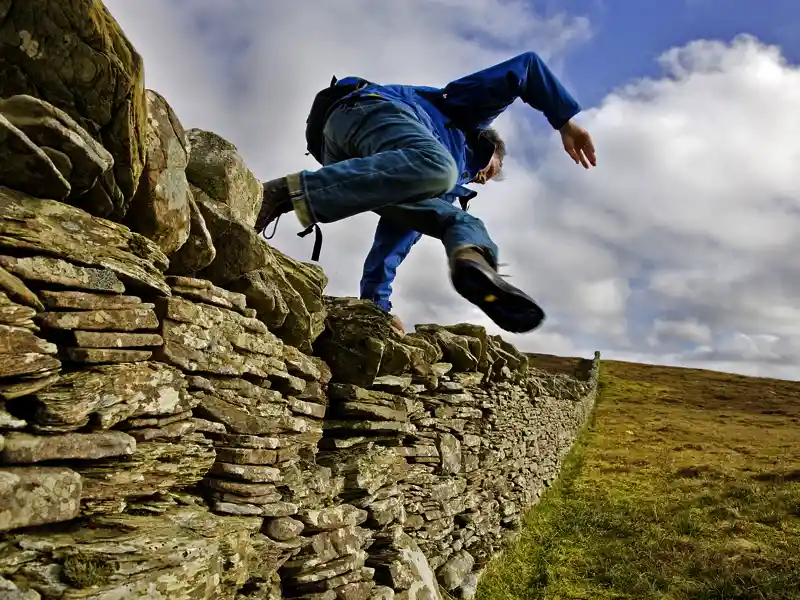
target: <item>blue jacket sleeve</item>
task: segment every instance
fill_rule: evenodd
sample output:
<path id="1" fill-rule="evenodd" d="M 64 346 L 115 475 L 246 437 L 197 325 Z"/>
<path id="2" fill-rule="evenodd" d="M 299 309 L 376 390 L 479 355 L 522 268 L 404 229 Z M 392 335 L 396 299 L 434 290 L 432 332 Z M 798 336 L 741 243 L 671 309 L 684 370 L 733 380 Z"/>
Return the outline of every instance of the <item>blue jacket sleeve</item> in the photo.
<path id="1" fill-rule="evenodd" d="M 443 89 L 446 112 L 455 120 L 466 127 L 483 130 L 518 98 L 543 114 L 554 129 L 559 129 L 581 110 L 580 106 L 536 53 L 527 52 L 503 62 L 451 82 Z"/>
<path id="2" fill-rule="evenodd" d="M 392 304 L 390 298 L 392 291 L 392 284 L 398 267 L 408 254 L 413 245 L 420 239 L 422 234 L 395 224 L 384 218 L 380 218 L 376 231 L 372 247 L 366 259 L 360 284 L 360 298 L 371 300 L 388 313 L 392 311 Z"/>

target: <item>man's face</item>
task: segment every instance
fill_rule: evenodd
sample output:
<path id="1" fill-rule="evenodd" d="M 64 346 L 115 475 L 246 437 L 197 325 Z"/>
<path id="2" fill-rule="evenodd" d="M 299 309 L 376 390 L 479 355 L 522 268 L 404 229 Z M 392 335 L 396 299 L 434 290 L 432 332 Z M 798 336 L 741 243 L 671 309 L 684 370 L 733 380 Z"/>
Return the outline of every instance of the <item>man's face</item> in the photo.
<path id="1" fill-rule="evenodd" d="M 482 185 L 497 176 L 501 169 L 502 164 L 498 154 L 494 152 L 487 166 L 476 174 L 472 181 L 473 183 L 477 183 Z"/>

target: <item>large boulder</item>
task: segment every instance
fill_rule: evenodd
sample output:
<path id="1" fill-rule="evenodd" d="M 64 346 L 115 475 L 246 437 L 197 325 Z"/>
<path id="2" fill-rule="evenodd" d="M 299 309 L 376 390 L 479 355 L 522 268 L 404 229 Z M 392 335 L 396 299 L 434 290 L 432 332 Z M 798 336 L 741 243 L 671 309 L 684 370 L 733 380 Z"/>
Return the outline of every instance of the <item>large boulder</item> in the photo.
<path id="1" fill-rule="evenodd" d="M 46 102 L 28 95 L 18 95 L 0 100 L 0 134 L 7 138 L 0 146 L 3 155 L 0 164 L 0 182 L 12 188 L 37 196 L 61 200 L 80 197 L 94 187 L 100 177 L 113 166 L 113 158 L 104 147 L 90 136 L 88 132 L 63 111 Z"/>
<path id="2" fill-rule="evenodd" d="M 253 173 L 249 170 L 233 144 L 214 133 L 198 129 L 191 129 L 187 133 L 191 149 L 186 173 L 190 182 L 209 196 L 212 200 L 226 204 L 237 218 L 251 227 L 255 225 L 256 218 L 261 204 L 263 191 L 262 185 Z"/>
<path id="3" fill-rule="evenodd" d="M 271 262 L 271 254 L 268 246 L 258 235 L 254 229 L 236 216 L 229 205 L 211 198 L 203 191 L 192 184 L 192 193 L 216 248 L 215 259 L 205 268 L 195 275 L 199 278 L 206 279 L 222 287 L 245 274 L 263 267 Z"/>
<path id="4" fill-rule="evenodd" d="M 189 238 L 175 253 L 170 256 L 169 274 L 193 275 L 211 264 L 216 259 L 216 249 L 213 239 L 198 205 L 195 201 L 190 189 L 187 198 L 190 214 Z"/>
<path id="5" fill-rule="evenodd" d="M 323 299 L 323 291 L 327 283 L 327 278 L 321 268 L 315 265 L 294 260 L 262 241 L 263 247 L 268 248 L 269 256 L 265 265 L 230 283 L 228 287 L 245 295 L 248 299 L 248 305 L 255 309 L 259 318 L 286 343 L 308 353 L 312 352 L 312 345 L 325 328 L 326 309 Z"/>
<path id="6" fill-rule="evenodd" d="M 70 190 L 68 182 L 44 151 L 31 141 L 27 136 L 0 113 L 0 184 L 32 195 L 62 200 L 66 198 Z"/>
<path id="7" fill-rule="evenodd" d="M 152 240 L 169 256 L 182 247 L 189 237 L 192 224 L 191 193 L 185 172 L 188 161 L 188 151 L 185 133 L 175 113 L 164 98 L 153 90 L 147 90 L 148 117 L 146 131 L 146 160 L 144 170 L 126 222 L 132 229 Z"/>
<path id="8" fill-rule="evenodd" d="M 432 374 L 423 349 L 404 343 L 399 333 L 391 324 L 391 315 L 370 301 L 353 298 L 341 298 L 325 297 L 327 312 L 324 330 L 314 344 L 314 353 L 329 365 L 335 382 L 348 383 L 364 387 L 370 387 L 377 377 L 384 375 L 399 375 L 407 373 L 423 376 Z"/>
<path id="9" fill-rule="evenodd" d="M 0 0 L 0 98 L 24 94 L 38 98 L 64 111 L 110 152 L 114 159 L 113 169 L 106 171 L 96 185 L 79 199 L 79 205 L 96 215 L 119 219 L 125 214 L 137 187 L 144 163 L 144 135 L 147 110 L 143 82 L 143 61 L 103 4 L 96 0 L 30 0 L 20 1 Z"/>

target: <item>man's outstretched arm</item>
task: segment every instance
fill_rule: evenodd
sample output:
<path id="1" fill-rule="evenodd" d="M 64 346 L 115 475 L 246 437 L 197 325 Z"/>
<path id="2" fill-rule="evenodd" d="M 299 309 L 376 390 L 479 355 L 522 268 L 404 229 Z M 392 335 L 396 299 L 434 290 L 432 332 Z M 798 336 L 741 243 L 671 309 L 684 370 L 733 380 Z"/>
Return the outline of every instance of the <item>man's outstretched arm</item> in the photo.
<path id="1" fill-rule="evenodd" d="M 461 124 L 468 128 L 484 129 L 518 98 L 543 114 L 554 129 L 560 129 L 581 110 L 580 106 L 543 61 L 535 52 L 526 52 L 503 62 L 451 82 L 444 89 L 447 112 Z"/>

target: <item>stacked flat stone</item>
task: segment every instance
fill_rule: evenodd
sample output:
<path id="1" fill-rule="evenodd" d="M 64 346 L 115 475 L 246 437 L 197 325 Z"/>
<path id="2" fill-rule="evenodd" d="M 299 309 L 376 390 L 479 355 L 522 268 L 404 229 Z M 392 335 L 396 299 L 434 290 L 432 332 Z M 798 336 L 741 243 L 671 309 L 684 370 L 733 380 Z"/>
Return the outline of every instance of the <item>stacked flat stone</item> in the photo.
<path id="1" fill-rule="evenodd" d="M 97 600 L 112 598 L 202 598 L 210 600 L 280 600 L 280 590 L 270 558 L 265 552 L 259 531 L 262 520 L 251 517 L 222 517 L 214 515 L 189 495 L 139 508 L 135 514 L 116 514 L 93 519 L 90 523 L 78 521 L 61 525 L 57 531 L 41 528 L 7 534 L 4 538 L 4 554 L 0 567 L 6 579 L 0 576 L 0 598 L 27 600 L 74 598 Z M 239 594 L 246 582 L 249 586 L 246 594 Z"/>
<path id="2" fill-rule="evenodd" d="M 3 338 L 2 346 L 17 353 L 36 344 L 39 352 L 28 361 L 22 356 L 19 364 L 39 365 L 36 373 L 24 372 L 13 381 L 3 378 L 5 424 L 17 430 L 5 436 L 0 462 L 16 483 L 5 490 L 10 503 L 19 506 L 8 518 L 8 528 L 101 513 L 119 512 L 138 499 L 194 484 L 210 468 L 214 454 L 210 442 L 195 432 L 191 417 L 193 398 L 187 393 L 185 377 L 178 369 L 149 359 L 162 342 L 153 303 L 144 302 L 141 296 L 159 297 L 170 292 L 161 274 L 167 260 L 151 242 L 115 223 L 94 218 L 78 208 L 1 190 L 0 214 L 0 261 L 5 299 L 17 299 L 3 313 L 7 320 L 16 319 L 13 332 Z M 13 220 L 31 211 L 39 216 L 19 228 Z M 34 501 L 38 494 L 49 496 L 44 509 Z M 41 487 L 56 490 L 46 495 Z"/>
<path id="3" fill-rule="evenodd" d="M 298 516 L 299 523 L 303 524 L 305 539 L 300 553 L 284 564 L 280 571 L 284 597 L 306 600 L 357 600 L 370 598 L 374 588 L 374 569 L 364 566 L 368 557 L 367 549 L 371 543 L 373 533 L 362 526 L 368 518 L 368 512 L 347 503 L 329 507 L 302 511 Z"/>

